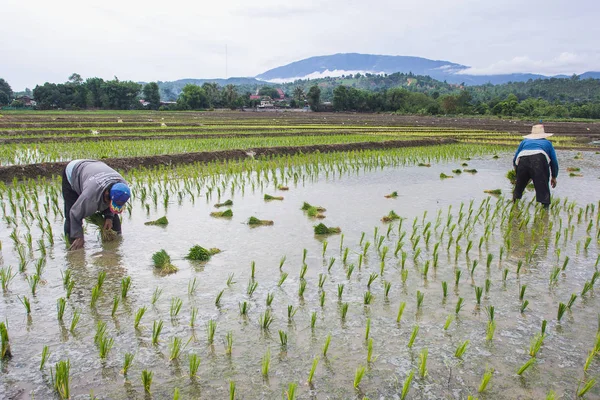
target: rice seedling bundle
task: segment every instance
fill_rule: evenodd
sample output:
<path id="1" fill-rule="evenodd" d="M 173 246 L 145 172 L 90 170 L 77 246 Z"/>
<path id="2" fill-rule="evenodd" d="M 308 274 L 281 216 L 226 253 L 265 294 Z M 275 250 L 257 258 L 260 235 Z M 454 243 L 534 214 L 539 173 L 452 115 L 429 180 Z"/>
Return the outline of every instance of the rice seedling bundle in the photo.
<path id="1" fill-rule="evenodd" d="M 341 232 L 341 229 L 338 227 L 327 227 L 325 224 L 321 223 L 315 226 L 314 227 L 314 233 L 317 235 L 321 235 L 336 234 Z"/>
<path id="2" fill-rule="evenodd" d="M 163 273 L 168 274 L 173 273 L 178 271 L 178 268 L 171 263 L 171 259 L 167 252 L 163 249 L 153 254 L 152 259 L 155 267 Z"/>
<path id="3" fill-rule="evenodd" d="M 104 225 L 105 221 L 104 214 L 97 212 L 88 217 L 85 218 L 88 223 L 95 226 L 98 230 L 100 232 L 102 241 L 108 242 L 113 241 L 118 237 L 118 233 L 111 229 L 104 229 Z"/>
<path id="4" fill-rule="evenodd" d="M 149 221 L 145 223 L 145 225 L 150 226 L 165 226 L 169 224 L 168 220 L 166 216 L 165 216 L 153 221 Z"/>
<path id="5" fill-rule="evenodd" d="M 273 225 L 274 223 L 273 221 L 267 220 L 261 220 L 253 216 L 251 216 L 248 221 L 248 225 L 253 226 L 264 226 Z"/>

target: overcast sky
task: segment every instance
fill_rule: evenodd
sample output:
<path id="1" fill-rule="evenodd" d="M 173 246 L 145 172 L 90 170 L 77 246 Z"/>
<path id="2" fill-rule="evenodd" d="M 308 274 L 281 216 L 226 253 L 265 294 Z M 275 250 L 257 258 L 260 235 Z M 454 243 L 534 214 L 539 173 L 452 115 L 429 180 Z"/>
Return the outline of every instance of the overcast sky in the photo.
<path id="1" fill-rule="evenodd" d="M 218 1 L 152 0 L 89 1 L 73 0 L 0 0 L 0 77 L 6 79 L 16 91 L 47 82 L 64 82 L 74 71 L 86 78 L 95 76 L 110 79 L 116 76 L 122 80 L 147 81 L 240 76 L 254 76 L 272 68 L 312 56 L 348 52 L 415 56 L 450 61 L 472 67 L 471 74 L 526 72 L 549 74 L 600 71 L 600 0 L 423 0 L 417 1 L 395 0 L 306 0 L 293 2 L 278 0 L 222 0 Z M 225 46 L 228 50 L 228 68 L 226 73 Z"/>

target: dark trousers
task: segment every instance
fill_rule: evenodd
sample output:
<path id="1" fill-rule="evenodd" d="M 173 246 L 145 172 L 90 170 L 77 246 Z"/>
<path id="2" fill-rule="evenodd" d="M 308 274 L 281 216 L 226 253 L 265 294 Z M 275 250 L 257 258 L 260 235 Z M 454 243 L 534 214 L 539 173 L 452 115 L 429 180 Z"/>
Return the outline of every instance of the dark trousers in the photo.
<path id="1" fill-rule="evenodd" d="M 79 196 L 73 189 L 66 176 L 66 168 L 62 174 L 62 191 L 64 202 L 64 217 L 65 215 L 64 231 L 65 235 L 70 238 L 69 239 L 72 243 L 72 239 L 70 235 L 70 210 L 77 200 Z M 113 225 L 112 229 L 120 234 L 121 232 L 121 223 L 120 219 L 118 215 L 113 215 Z"/>
<path id="2" fill-rule="evenodd" d="M 516 183 L 513 194 L 513 200 L 521 199 L 524 191 L 530 180 L 533 180 L 536 193 L 536 201 L 547 207 L 550 203 L 550 190 L 549 185 L 550 171 L 548 162 L 544 154 L 535 154 L 533 155 L 520 157 L 516 172 L 517 176 Z"/>

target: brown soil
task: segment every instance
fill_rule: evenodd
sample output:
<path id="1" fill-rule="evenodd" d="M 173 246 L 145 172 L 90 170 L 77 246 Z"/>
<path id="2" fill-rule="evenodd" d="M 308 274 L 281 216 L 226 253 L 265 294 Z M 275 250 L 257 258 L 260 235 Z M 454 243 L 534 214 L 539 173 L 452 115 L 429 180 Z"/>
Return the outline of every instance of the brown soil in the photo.
<path id="1" fill-rule="evenodd" d="M 161 165 L 189 164 L 198 162 L 205 163 L 220 161 L 244 159 L 249 157 L 248 153 L 253 153 L 256 158 L 286 155 L 305 154 L 319 152 L 323 153 L 351 151 L 385 149 L 446 144 L 455 143 L 455 139 L 421 139 L 417 140 L 411 140 L 339 144 L 281 147 L 254 148 L 245 150 L 225 150 L 221 151 L 188 153 L 140 157 L 112 158 L 101 160 L 118 171 L 126 171 L 140 167 L 148 168 Z M 15 179 L 20 180 L 32 178 L 50 177 L 54 175 L 60 175 L 68 162 L 57 162 L 55 163 L 44 163 L 24 165 L 17 165 L 0 167 L 0 181 L 9 182 Z"/>

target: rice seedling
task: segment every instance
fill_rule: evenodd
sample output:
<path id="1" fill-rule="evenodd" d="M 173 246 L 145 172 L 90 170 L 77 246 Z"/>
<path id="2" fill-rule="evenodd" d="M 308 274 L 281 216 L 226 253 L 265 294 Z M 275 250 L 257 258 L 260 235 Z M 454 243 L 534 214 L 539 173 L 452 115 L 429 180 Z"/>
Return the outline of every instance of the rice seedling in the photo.
<path id="1" fill-rule="evenodd" d="M 582 297 L 586 295 L 588 291 L 592 289 L 593 286 L 591 282 L 590 281 L 586 281 L 584 284 L 581 294 Z"/>
<path id="2" fill-rule="evenodd" d="M 405 379 L 403 383 L 400 399 L 405 400 L 405 399 L 408 394 L 409 393 L 411 384 L 414 377 L 414 372 L 415 371 L 411 370 L 408 375 Z"/>
<path id="3" fill-rule="evenodd" d="M 316 323 L 317 317 L 317 313 L 313 311 L 311 314 L 311 320 L 310 324 L 311 326 L 311 330 L 314 330 Z"/>
<path id="4" fill-rule="evenodd" d="M 171 258 L 164 249 L 163 249 L 153 254 L 152 259 L 155 267 L 163 273 L 167 274 L 176 272 L 179 269 L 172 264 L 171 263 Z"/>
<path id="5" fill-rule="evenodd" d="M 114 318 L 118 308 L 119 303 L 119 299 L 116 295 L 115 297 L 114 295 L 112 308 L 111 312 L 111 316 Z"/>
<path id="6" fill-rule="evenodd" d="M 466 351 L 467 347 L 470 342 L 471 341 L 467 340 L 458 346 L 455 352 L 455 357 L 460 358 L 462 358 L 463 355 Z"/>
<path id="7" fill-rule="evenodd" d="M 547 321 L 545 320 L 543 320 L 541 326 L 541 334 L 544 335 L 545 335 L 547 325 Z"/>
<path id="8" fill-rule="evenodd" d="M 95 226 L 100 233 L 101 239 L 102 241 L 107 242 L 114 241 L 118 237 L 118 233 L 111 229 L 104 229 L 105 219 L 103 213 L 97 212 L 84 219 L 90 224 Z"/>
<path id="9" fill-rule="evenodd" d="M 306 275 L 307 269 L 308 268 L 307 264 L 303 264 L 300 271 L 300 279 L 304 279 L 305 275 Z"/>
<path id="10" fill-rule="evenodd" d="M 81 314 L 79 310 L 80 309 L 75 309 L 75 311 L 73 313 L 71 322 L 69 330 L 71 333 L 75 333 L 74 332 L 78 323 L 80 319 Z"/>
<path id="11" fill-rule="evenodd" d="M 329 348 L 331 340 L 331 334 L 329 333 L 326 338 L 325 343 L 323 347 L 322 352 L 323 357 L 327 357 L 328 348 Z"/>
<path id="12" fill-rule="evenodd" d="M 369 287 L 370 289 L 371 284 L 376 280 L 379 275 L 378 274 L 373 272 L 374 273 L 371 273 L 368 280 L 367 287 Z"/>
<path id="13" fill-rule="evenodd" d="M 476 299 L 477 305 L 480 305 L 481 303 L 481 297 L 483 292 L 483 288 L 476 286 L 474 287 Z"/>
<path id="14" fill-rule="evenodd" d="M 163 321 L 161 320 L 159 321 L 153 321 L 152 343 L 154 346 L 158 345 L 160 334 L 162 330 L 163 326 Z"/>
<path id="15" fill-rule="evenodd" d="M 13 280 L 16 275 L 17 274 L 12 272 L 12 268 L 13 267 L 9 266 L 8 267 L 4 267 L 0 269 L 0 283 L 4 292 L 8 291 L 9 286 L 11 281 Z M 36 276 L 40 276 L 38 275 L 36 274 Z"/>
<path id="16" fill-rule="evenodd" d="M 384 222 L 391 222 L 397 220 L 399 220 L 401 217 L 392 210 L 387 214 L 387 215 L 381 218 L 381 221 Z"/>
<path id="17" fill-rule="evenodd" d="M 54 388 L 58 395 L 62 399 L 70 399 L 70 360 L 62 360 L 56 363 L 54 370 L 51 367 L 51 377 L 53 384 Z"/>
<path id="18" fill-rule="evenodd" d="M 364 376 L 366 370 L 364 366 L 360 366 L 356 369 L 353 385 L 355 389 L 357 389 Z"/>
<path id="19" fill-rule="evenodd" d="M 325 224 L 321 223 L 315 226 L 314 227 L 314 231 L 315 235 L 324 235 L 341 233 L 341 229 L 338 227 L 327 227 Z"/>
<path id="20" fill-rule="evenodd" d="M 446 330 L 448 330 L 449 327 L 454 319 L 455 318 L 451 315 L 448 315 L 445 322 L 443 329 Z"/>
<path id="21" fill-rule="evenodd" d="M 407 284 L 406 283 L 408 276 L 408 271 L 409 270 L 405 269 L 401 271 L 401 280 L 403 284 Z"/>
<path id="22" fill-rule="evenodd" d="M 417 325 L 416 324 L 413 328 L 412 332 L 407 345 L 408 348 L 412 348 L 413 345 L 419 331 L 419 326 Z"/>
<path id="23" fill-rule="evenodd" d="M 212 217 L 219 218 L 229 218 L 233 217 L 233 211 L 230 209 L 228 209 L 224 211 L 215 211 L 210 213 L 211 218 Z"/>
<path id="24" fill-rule="evenodd" d="M 341 300 L 342 298 L 343 293 L 345 285 L 343 284 L 338 284 L 337 286 L 337 290 L 338 300 Z"/>
<path id="25" fill-rule="evenodd" d="M 144 225 L 151 226 L 165 226 L 169 224 L 168 220 L 166 216 L 164 216 L 156 220 L 152 221 L 145 222 Z"/>
<path id="26" fill-rule="evenodd" d="M 595 350 L 591 350 L 588 354 L 588 355 L 584 364 L 584 365 L 583 369 L 586 373 L 589 368 L 596 355 L 597 354 Z"/>
<path id="27" fill-rule="evenodd" d="M 251 278 L 248 283 L 247 290 L 247 294 L 250 298 L 254 292 L 257 288 L 258 286 L 258 282 L 254 281 Z"/>
<path id="28" fill-rule="evenodd" d="M 35 270 L 37 275 L 41 276 L 44 270 L 45 266 L 45 262 L 46 262 L 44 258 L 41 258 L 37 260 L 35 264 Z"/>
<path id="29" fill-rule="evenodd" d="M 442 286 L 443 298 L 445 299 L 447 296 L 447 283 L 446 281 L 442 281 L 441 286 Z"/>
<path id="30" fill-rule="evenodd" d="M 288 305 L 287 310 L 287 312 L 288 320 L 292 320 L 297 311 L 297 309 L 292 305 Z"/>
<path id="31" fill-rule="evenodd" d="M 96 303 L 100 296 L 101 292 L 100 286 L 96 285 L 92 288 L 91 295 L 91 307 L 95 307 Z"/>
<path id="32" fill-rule="evenodd" d="M 319 360 L 319 357 L 315 357 L 312 364 L 307 381 L 308 385 L 312 385 L 313 378 L 317 368 Z"/>
<path id="33" fill-rule="evenodd" d="M 151 304 L 154 305 L 155 305 L 158 300 L 159 300 L 162 293 L 162 289 L 156 287 L 153 293 L 151 300 Z"/>
<path id="34" fill-rule="evenodd" d="M 559 304 L 557 316 L 558 321 L 560 322 L 567 308 L 567 307 L 564 303 L 560 302 Z"/>
<path id="35" fill-rule="evenodd" d="M 40 276 L 36 274 L 34 274 L 27 277 L 27 280 L 29 284 L 32 295 L 33 296 L 35 296 L 36 295 L 37 287 L 40 281 Z"/>
<path id="36" fill-rule="evenodd" d="M 196 261 L 209 261 L 212 256 L 221 252 L 221 249 L 213 248 L 207 249 L 199 245 L 195 245 L 189 249 L 188 253 L 185 258 L 189 260 Z M 170 258 L 169 261 L 170 263 Z"/>
<path id="37" fill-rule="evenodd" d="M 274 298 L 274 294 L 272 293 L 268 293 L 266 299 L 266 306 L 269 307 L 270 307 Z"/>
<path id="38" fill-rule="evenodd" d="M 247 220 L 248 225 L 253 226 L 267 226 L 272 225 L 275 223 L 273 221 L 269 220 L 261 220 L 253 216 L 252 216 Z"/>
<path id="39" fill-rule="evenodd" d="M 29 315 L 31 312 L 31 307 L 29 299 L 25 296 L 22 297 L 18 296 L 17 297 L 21 303 L 22 303 L 25 308 L 27 314 Z"/>
<path id="40" fill-rule="evenodd" d="M 448 175 L 447 175 L 444 173 L 440 173 L 440 179 L 443 179 L 454 178 L 454 176 Z"/>
<path id="41" fill-rule="evenodd" d="M 281 330 L 278 331 L 281 347 L 285 349 L 287 347 L 288 337 L 287 333 L 285 331 Z"/>
<path id="42" fill-rule="evenodd" d="M 455 272 L 455 286 L 458 286 L 459 284 L 462 273 L 462 271 L 457 269 Z"/>
<path id="43" fill-rule="evenodd" d="M 491 265 L 493 258 L 493 254 L 489 253 L 487 256 L 486 263 L 486 268 L 489 269 Z"/>
<path id="44" fill-rule="evenodd" d="M 105 359 L 106 358 L 114 343 L 114 339 L 106 336 L 103 336 L 100 340 L 98 344 L 99 350 L 99 355 L 101 359 Z"/>
<path id="45" fill-rule="evenodd" d="M 335 262 L 336 259 L 333 257 L 331 257 L 328 264 L 328 271 L 329 273 L 332 267 Z"/>
<path id="46" fill-rule="evenodd" d="M 520 310 L 521 313 L 524 313 L 529 303 L 529 301 L 528 300 L 524 300 L 521 305 Z"/>
<path id="47" fill-rule="evenodd" d="M 325 300 L 326 294 L 325 290 L 320 293 L 319 302 L 321 307 L 324 307 Z"/>
<path id="48" fill-rule="evenodd" d="M 125 376 L 127 376 L 128 371 L 132 364 L 134 359 L 134 354 L 132 353 L 127 352 L 124 356 L 123 367 L 121 371 L 121 373 Z"/>
<path id="49" fill-rule="evenodd" d="M 194 379 L 196 376 L 201 362 L 200 358 L 197 354 L 193 354 L 193 353 L 188 355 L 188 364 L 189 370 L 188 374 L 190 378 L 190 379 Z"/>
<path id="50" fill-rule="evenodd" d="M 367 318 L 366 322 L 365 339 L 366 340 L 368 340 L 369 336 L 371 323 L 371 319 L 369 318 Z"/>
<path id="51" fill-rule="evenodd" d="M 492 284 L 490 279 L 486 279 L 485 282 L 484 289 L 485 287 L 485 294 L 488 295 Z"/>
<path id="52" fill-rule="evenodd" d="M 214 337 L 216 330 L 217 326 L 217 322 L 215 320 L 211 319 L 210 319 L 207 324 L 207 339 L 208 343 L 212 345 L 214 341 Z"/>
<path id="53" fill-rule="evenodd" d="M 171 299 L 170 308 L 170 316 L 172 319 L 176 318 L 180 311 L 183 304 L 181 299 L 177 297 L 175 297 Z"/>
<path id="54" fill-rule="evenodd" d="M 344 320 L 346 319 L 346 317 L 349 305 L 346 301 L 345 303 L 342 303 L 341 310 L 341 319 Z"/>
<path id="55" fill-rule="evenodd" d="M 265 201 L 276 200 L 282 200 L 285 199 L 281 196 L 273 196 L 268 194 L 264 194 L 264 199 Z"/>
<path id="56" fill-rule="evenodd" d="M 269 370 L 271 358 L 270 349 L 267 349 L 267 350 L 265 354 L 262 359 L 261 366 L 261 372 L 264 377 L 268 377 Z"/>
<path id="57" fill-rule="evenodd" d="M 370 291 L 366 291 L 368 292 L 365 292 L 364 297 L 363 295 L 364 304 L 367 305 L 371 304 L 373 297 L 372 293 Z"/>
<path id="58" fill-rule="evenodd" d="M 420 359 L 419 366 L 419 373 L 422 379 L 427 375 L 427 368 L 426 368 L 428 353 L 428 349 L 424 348 L 419 355 L 419 361 Z"/>
<path id="59" fill-rule="evenodd" d="M 424 298 L 424 293 L 417 290 L 416 294 L 417 302 L 417 309 L 421 308 Z"/>
<path id="60" fill-rule="evenodd" d="M 351 277 L 354 269 L 354 264 L 350 264 L 347 269 L 346 276 L 349 281 Z"/>
<path id="61" fill-rule="evenodd" d="M 145 392 L 149 394 L 151 393 L 151 388 L 153 377 L 153 371 L 143 370 L 142 373 L 142 382 L 144 389 Z"/>
<path id="62" fill-rule="evenodd" d="M 235 283 L 234 278 L 235 273 L 230 273 L 226 282 L 227 286 L 229 287 L 233 284 Z M 195 277 L 194 280 L 195 282 Z"/>
<path id="63" fill-rule="evenodd" d="M 529 355 L 532 357 L 536 357 L 536 356 L 540 349 L 546 336 L 544 333 L 540 333 L 542 334 L 536 334 L 532 339 L 530 343 L 529 351 Z"/>
<path id="64" fill-rule="evenodd" d="M 173 337 L 170 342 L 169 345 L 170 352 L 169 361 L 171 361 L 179 358 L 181 351 L 183 347 L 182 339 L 178 337 Z"/>
<path id="65" fill-rule="evenodd" d="M 463 169 L 464 172 L 470 173 L 474 174 L 478 172 L 476 169 Z"/>
<path id="66" fill-rule="evenodd" d="M 270 326 L 274 319 L 271 313 L 270 309 L 266 309 L 265 312 L 260 314 L 259 319 L 259 323 L 260 327 L 264 330 L 268 330 Z"/>
<path id="67" fill-rule="evenodd" d="M 98 346 L 100 342 L 106 335 L 106 333 L 107 327 L 105 322 L 99 321 L 97 324 L 96 328 L 96 332 L 94 338 L 94 343 Z"/>
<path id="68" fill-rule="evenodd" d="M 595 378 L 586 382 L 583 387 L 582 386 L 580 390 L 578 385 L 577 396 L 580 397 L 584 397 L 587 392 L 593 387 L 594 387 L 596 383 L 596 379 Z"/>
<path id="69" fill-rule="evenodd" d="M 565 271 L 569 261 L 569 257 L 567 256 L 566 256 L 561 269 L 563 271 Z"/>
<path id="70" fill-rule="evenodd" d="M 402 317 L 406 304 L 406 302 L 401 302 L 398 310 L 396 322 L 399 323 L 400 323 Z"/>
<path id="71" fill-rule="evenodd" d="M 322 256 L 324 259 L 328 245 L 328 243 L 325 239 L 325 241 L 323 241 L 322 248 Z"/>
<path id="72" fill-rule="evenodd" d="M 298 292 L 299 297 L 303 297 L 306 287 L 307 283 L 305 280 L 301 280 L 299 285 L 299 289 Z"/>
<path id="73" fill-rule="evenodd" d="M 51 353 L 48 346 L 46 345 L 44 345 L 41 355 L 40 367 L 39 368 L 40 372 L 44 367 Z"/>
<path id="74" fill-rule="evenodd" d="M 251 279 L 254 280 L 255 278 L 256 265 L 255 261 L 252 261 L 251 264 Z"/>
<path id="75" fill-rule="evenodd" d="M 503 272 L 502 278 L 503 282 L 505 282 L 507 278 L 507 276 L 509 272 L 509 270 L 508 269 L 504 269 Z"/>
<path id="76" fill-rule="evenodd" d="M 495 332 L 496 326 L 496 322 L 494 321 L 489 321 L 487 325 L 486 336 L 486 340 L 488 341 L 492 341 Z"/>
<path id="77" fill-rule="evenodd" d="M 390 291 L 391 289 L 391 282 L 387 281 L 385 281 L 383 282 L 384 286 L 384 296 L 387 300 Z"/>
<path id="78" fill-rule="evenodd" d="M 136 311 L 136 312 L 134 320 L 134 329 L 138 330 L 140 322 L 147 309 L 145 306 L 140 308 Z"/>
<path id="79" fill-rule="evenodd" d="M 10 359 L 12 356 L 9 337 L 8 330 L 8 321 L 4 322 L 0 322 L 0 360 Z"/>
<path id="80" fill-rule="evenodd" d="M 291 383 L 288 385 L 288 389 L 285 393 L 285 399 L 288 400 L 295 400 L 296 396 L 297 383 Z"/>
<path id="81" fill-rule="evenodd" d="M 213 206 L 217 208 L 221 207 L 232 206 L 233 206 L 233 201 L 229 199 L 222 203 L 218 203 Z"/>
<path id="82" fill-rule="evenodd" d="M 327 276 L 323 274 L 319 274 L 318 288 L 322 289 L 327 277 Z"/>
<path id="83" fill-rule="evenodd" d="M 126 298 L 129 290 L 131 286 L 131 277 L 129 276 L 125 276 L 127 277 L 122 278 L 121 283 L 121 298 L 124 299 Z"/>
<path id="84" fill-rule="evenodd" d="M 493 375 L 494 371 L 494 369 L 487 369 L 486 367 L 486 370 L 483 376 L 482 380 L 478 389 L 478 392 L 481 393 L 485 391 Z"/>
<path id="85" fill-rule="evenodd" d="M 398 193 L 399 192 L 395 191 L 389 194 L 384 196 L 386 198 L 396 198 L 398 197 Z"/>

